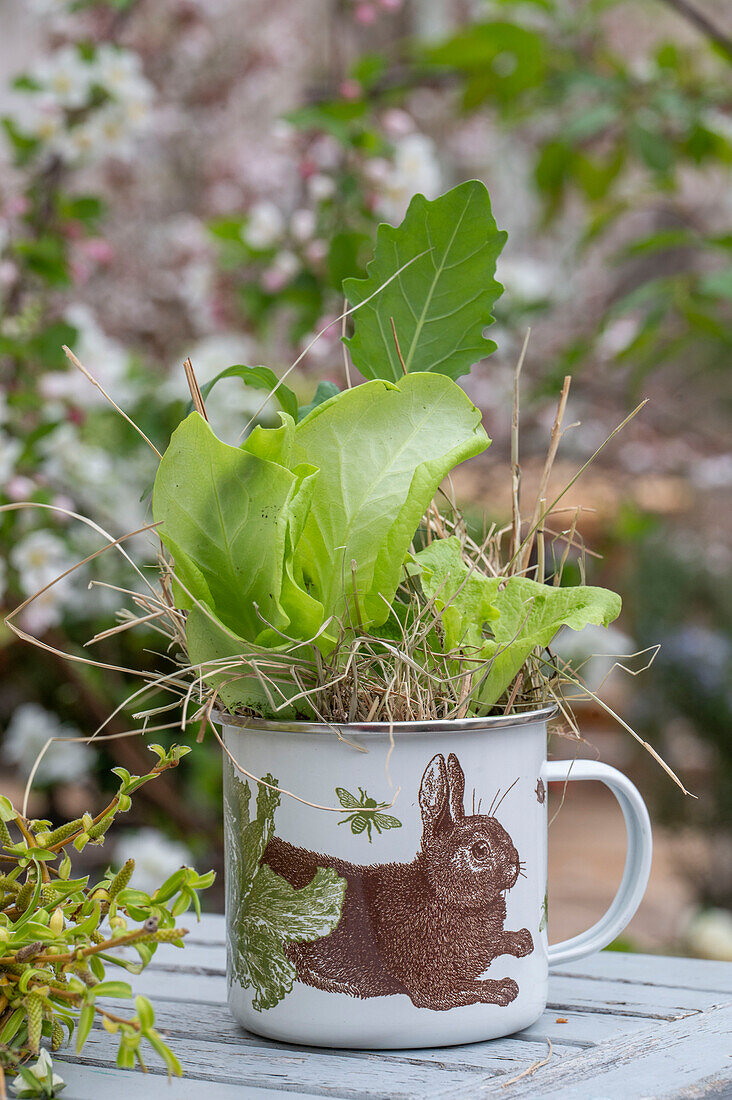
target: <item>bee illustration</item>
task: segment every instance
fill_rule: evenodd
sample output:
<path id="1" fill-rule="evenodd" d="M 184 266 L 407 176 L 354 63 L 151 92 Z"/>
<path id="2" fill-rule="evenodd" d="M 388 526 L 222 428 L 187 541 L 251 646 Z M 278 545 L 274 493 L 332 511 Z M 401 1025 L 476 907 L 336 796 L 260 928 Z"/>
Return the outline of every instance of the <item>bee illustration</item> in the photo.
<path id="1" fill-rule="evenodd" d="M 369 842 L 372 843 L 372 826 L 380 834 L 382 830 L 402 827 L 402 823 L 396 817 L 380 812 L 387 807 L 389 803 L 378 803 L 367 795 L 366 791 L 359 786 L 360 799 L 356 797 L 344 788 L 338 786 L 336 793 L 340 803 L 347 810 L 354 811 L 341 820 L 338 824 L 350 823 L 352 833 L 356 835 L 366 832 Z"/>

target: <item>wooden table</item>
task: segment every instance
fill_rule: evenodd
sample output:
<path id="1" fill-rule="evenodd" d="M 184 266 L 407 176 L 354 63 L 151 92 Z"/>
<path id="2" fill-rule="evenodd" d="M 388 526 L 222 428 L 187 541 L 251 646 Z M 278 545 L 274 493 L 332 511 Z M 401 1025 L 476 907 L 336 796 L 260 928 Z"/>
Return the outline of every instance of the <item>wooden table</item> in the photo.
<path id="1" fill-rule="evenodd" d="M 67 1050 L 54 1056 L 68 1085 L 62 1100 L 257 1100 L 331 1096 L 340 1100 L 434 1100 L 438 1098 L 549 1097 L 565 1100 L 656 1100 L 667 1097 L 732 1097 L 732 963 L 606 952 L 559 969 L 550 979 L 550 1003 L 542 1018 L 532 1027 L 510 1038 L 433 1050 L 366 1052 L 286 1047 L 241 1031 L 226 1008 L 224 925 L 221 916 L 206 916 L 198 926 L 194 922 L 184 950 L 160 947 L 151 966 L 132 985 L 153 1000 L 158 1027 L 167 1033 L 186 1075 L 169 1086 L 151 1054 L 147 1076 L 115 1068 L 115 1039 L 99 1028 L 92 1031 L 80 1059 Z M 553 1047 L 551 1059 L 532 1074 L 505 1084 L 548 1055 L 548 1039 Z M 119 1002 L 118 1012 L 129 1012 L 129 1002 Z"/>

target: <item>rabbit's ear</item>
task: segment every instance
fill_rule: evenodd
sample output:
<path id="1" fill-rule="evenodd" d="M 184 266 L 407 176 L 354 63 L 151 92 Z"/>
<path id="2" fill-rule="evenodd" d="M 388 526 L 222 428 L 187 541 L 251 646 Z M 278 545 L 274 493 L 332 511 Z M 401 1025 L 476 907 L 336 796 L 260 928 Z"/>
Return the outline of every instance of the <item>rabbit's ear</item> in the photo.
<path id="1" fill-rule="evenodd" d="M 454 822 L 464 818 L 464 794 L 465 780 L 462 768 L 455 754 L 451 753 L 448 758 L 447 765 L 447 775 L 449 791 L 449 800 L 450 814 Z"/>
<path id="2" fill-rule="evenodd" d="M 448 790 L 447 771 L 443 754 L 436 754 L 427 766 L 423 775 L 420 787 L 419 798 L 424 828 L 423 833 L 423 842 L 432 839 L 440 829 L 444 827 L 449 821 Z"/>

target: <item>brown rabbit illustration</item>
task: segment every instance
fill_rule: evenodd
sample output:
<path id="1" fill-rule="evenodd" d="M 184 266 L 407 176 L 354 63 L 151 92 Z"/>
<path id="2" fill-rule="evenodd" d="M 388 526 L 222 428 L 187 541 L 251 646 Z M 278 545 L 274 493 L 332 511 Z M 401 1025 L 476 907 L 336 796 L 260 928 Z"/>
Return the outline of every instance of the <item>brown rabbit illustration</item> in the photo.
<path id="1" fill-rule="evenodd" d="M 456 756 L 438 754 L 427 764 L 418 794 L 423 823 L 422 847 L 412 862 L 363 866 L 295 847 L 274 836 L 264 852 L 264 861 L 296 889 L 310 883 L 318 867 L 332 867 L 348 882 L 340 922 L 330 934 L 313 942 L 289 943 L 286 949 L 301 982 L 324 990 L 364 998 L 405 993 L 416 1006 L 440 1011 L 476 1003 L 507 1005 L 518 996 L 518 984 L 510 978 L 480 980 L 480 976 L 498 955 L 527 956 L 534 948 L 529 930 L 505 931 L 506 907 L 504 893 L 516 884 L 520 868 L 518 854 L 508 834 L 493 816 L 464 814 L 464 774 Z"/>

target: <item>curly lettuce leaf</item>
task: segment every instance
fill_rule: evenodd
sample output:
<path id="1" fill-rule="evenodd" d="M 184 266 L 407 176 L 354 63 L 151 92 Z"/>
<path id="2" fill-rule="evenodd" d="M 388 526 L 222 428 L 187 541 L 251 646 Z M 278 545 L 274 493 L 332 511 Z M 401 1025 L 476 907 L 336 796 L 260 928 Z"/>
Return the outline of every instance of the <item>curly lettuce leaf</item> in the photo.
<path id="1" fill-rule="evenodd" d="M 282 630 L 293 623 L 307 635 L 322 622 L 322 610 L 286 568 L 286 559 L 292 559 L 293 531 L 299 537 L 318 473 L 311 465 L 292 470 L 266 457 L 220 442 L 198 412 L 192 414 L 177 428 L 159 465 L 153 492 L 153 513 L 160 537 L 173 556 L 176 574 L 191 594 L 186 597 L 178 587 L 177 597 L 181 608 L 192 608 L 196 601 L 206 604 L 232 633 L 251 641 L 268 638 L 268 626 Z"/>
<path id="2" fill-rule="evenodd" d="M 499 579 L 488 578 L 486 583 L 497 586 L 494 601 L 499 613 L 499 619 L 491 625 L 493 639 L 484 645 L 483 656 L 494 658 L 490 670 L 478 689 L 476 701 L 485 706 L 494 705 L 514 679 L 533 650 L 546 648 L 563 625 L 577 631 L 592 623 L 608 627 L 621 613 L 621 597 L 615 593 L 601 587 L 581 586 L 563 588 L 545 585 L 522 577 L 513 577 L 498 591 Z"/>
<path id="3" fill-rule="evenodd" d="M 498 230 L 492 214 L 489 193 L 482 182 L 475 180 L 463 183 L 431 202 L 420 194 L 414 196 L 399 228 L 384 224 L 378 227 L 375 253 L 365 279 L 348 278 L 343 285 L 345 296 L 354 307 L 372 298 L 354 314 L 354 334 L 346 341 L 355 365 L 367 379 L 382 378 L 397 381 L 403 373 L 392 330 L 393 321 L 407 372 L 436 372 L 456 379 L 468 372 L 472 365 L 495 350 L 496 344 L 484 336 L 484 329 L 494 321 L 490 311 L 504 288 L 494 279 L 497 258 L 508 235 Z M 384 286 L 408 262 L 398 278 Z"/>
<path id="4" fill-rule="evenodd" d="M 444 648 L 447 653 L 459 648 L 482 661 L 492 659 L 492 663 L 475 690 L 471 701 L 482 708 L 491 707 L 500 699 L 533 651 L 548 647 L 562 625 L 578 631 L 591 623 L 607 627 L 621 612 L 621 599 L 616 593 L 599 587 L 581 586 L 564 588 L 545 585 L 523 577 L 491 578 L 470 570 L 462 557 L 459 540 L 451 537 L 435 541 L 415 555 L 423 591 L 428 598 L 434 598 L 445 628 Z"/>
<path id="5" fill-rule="evenodd" d="M 484 575 L 475 571 L 470 573 L 462 556 L 460 541 L 456 536 L 436 539 L 415 556 L 421 570 L 420 576 L 423 592 L 428 599 L 434 599 L 436 609 L 441 612 L 441 619 L 444 630 L 444 649 L 448 653 L 458 649 L 478 652 L 484 644 L 483 625 L 498 618 L 499 614 L 494 602 L 495 588 Z"/>
<path id="6" fill-rule="evenodd" d="M 343 392 L 318 406 L 294 428 L 293 463 L 308 462 L 321 470 L 313 489 L 310 509 L 296 552 L 296 579 L 302 576 L 310 594 L 322 604 L 326 618 L 330 615 L 353 627 L 383 624 L 388 617 L 408 548 L 421 518 L 443 478 L 458 463 L 483 451 L 491 443 L 482 427 L 480 412 L 455 383 L 441 375 L 420 373 L 403 376 L 396 385 L 385 381 L 369 382 Z"/>

